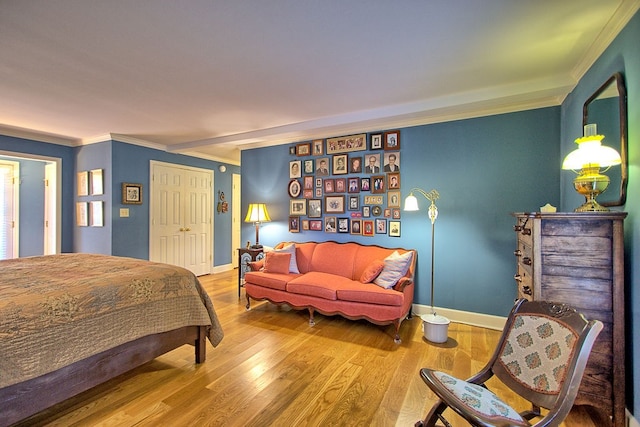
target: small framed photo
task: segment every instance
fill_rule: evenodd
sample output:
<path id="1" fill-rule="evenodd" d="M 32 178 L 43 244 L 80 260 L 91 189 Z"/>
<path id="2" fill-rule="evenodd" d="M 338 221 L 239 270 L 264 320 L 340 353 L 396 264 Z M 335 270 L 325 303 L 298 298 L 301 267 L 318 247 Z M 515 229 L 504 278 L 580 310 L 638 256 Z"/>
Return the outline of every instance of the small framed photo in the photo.
<path id="1" fill-rule="evenodd" d="M 299 181 L 296 179 L 291 179 L 288 185 L 288 193 L 291 198 L 297 198 L 300 196 L 302 188 Z"/>
<path id="2" fill-rule="evenodd" d="M 362 216 L 366 218 L 370 217 L 370 211 L 371 207 L 369 206 L 363 206 L 362 211 Z"/>
<path id="3" fill-rule="evenodd" d="M 335 179 L 335 192 L 339 193 L 343 193 L 346 192 L 346 179 L 344 178 L 338 178 L 340 179 Z"/>
<path id="4" fill-rule="evenodd" d="M 86 202 L 77 202 L 76 205 L 76 225 L 79 226 L 88 226 L 88 203 Z"/>
<path id="5" fill-rule="evenodd" d="M 304 189 L 303 192 L 303 198 L 308 199 L 310 199 L 314 197 L 313 189 Z"/>
<path id="6" fill-rule="evenodd" d="M 298 161 L 290 161 L 289 164 L 289 170 L 290 168 L 289 177 L 292 178 L 300 178 L 301 176 L 301 161 L 297 160 Z"/>
<path id="7" fill-rule="evenodd" d="M 401 210 L 398 208 L 393 208 L 392 211 L 392 218 L 395 219 L 400 219 L 401 217 Z"/>
<path id="8" fill-rule="evenodd" d="M 338 218 L 337 221 L 338 233 L 349 233 L 350 231 L 350 225 L 349 218 Z"/>
<path id="9" fill-rule="evenodd" d="M 370 237 L 374 235 L 374 221 L 372 220 L 363 220 L 362 225 L 362 234 L 365 236 L 370 236 Z"/>
<path id="10" fill-rule="evenodd" d="M 368 178 L 360 178 L 360 190 L 364 192 L 365 191 L 370 191 L 370 178 L 366 177 Z"/>
<path id="11" fill-rule="evenodd" d="M 334 193 L 335 191 L 335 180 L 333 179 L 325 179 L 324 182 L 324 192 L 327 193 Z"/>
<path id="12" fill-rule="evenodd" d="M 85 196 L 89 195 L 89 172 L 87 171 L 77 172 L 77 196 Z"/>
<path id="13" fill-rule="evenodd" d="M 316 198 L 320 198 L 324 195 L 323 194 L 322 188 L 316 188 L 315 191 L 315 196 Z"/>
<path id="14" fill-rule="evenodd" d="M 316 160 L 316 176 L 329 176 L 330 169 L 329 168 L 329 159 L 325 157 L 326 158 L 321 158 Z"/>
<path id="15" fill-rule="evenodd" d="M 336 233 L 337 231 L 337 218 L 334 216 L 329 216 L 324 218 L 324 231 L 328 233 Z"/>
<path id="16" fill-rule="evenodd" d="M 360 200 L 359 196 L 349 196 L 349 211 L 355 211 L 359 210 L 360 205 L 359 200 Z"/>
<path id="17" fill-rule="evenodd" d="M 384 133 L 384 150 L 400 150 L 400 130 L 394 130 L 392 131 L 388 131 Z"/>
<path id="18" fill-rule="evenodd" d="M 304 199 L 291 199 L 290 202 L 290 210 L 289 215 L 294 216 L 305 216 L 307 212 L 307 201 Z"/>
<path id="19" fill-rule="evenodd" d="M 303 183 L 304 181 L 304 189 L 313 189 L 314 187 L 314 177 L 312 176 L 304 176 Z"/>
<path id="20" fill-rule="evenodd" d="M 291 155 L 295 155 L 296 153 L 296 146 L 290 146 L 289 149 L 289 154 Z"/>
<path id="21" fill-rule="evenodd" d="M 309 230 L 310 226 L 309 224 L 309 220 L 302 220 L 301 223 L 302 230 L 306 230 L 305 231 Z"/>
<path id="22" fill-rule="evenodd" d="M 349 178 L 348 191 L 350 193 L 356 193 L 360 192 L 360 182 L 359 178 Z"/>
<path id="23" fill-rule="evenodd" d="M 401 222 L 399 221 L 389 221 L 389 236 L 394 237 L 400 237 L 401 235 Z"/>
<path id="24" fill-rule="evenodd" d="M 310 199 L 308 202 L 308 214 L 309 218 L 320 218 L 322 215 L 322 209 L 321 200 L 317 199 Z"/>
<path id="25" fill-rule="evenodd" d="M 90 171 L 91 183 L 91 195 L 103 195 L 103 169 L 95 169 Z"/>
<path id="26" fill-rule="evenodd" d="M 298 144 L 296 147 L 296 155 L 299 156 L 307 156 L 311 154 L 311 144 L 307 143 L 303 143 L 305 144 Z"/>
<path id="27" fill-rule="evenodd" d="M 350 233 L 354 235 L 361 235 L 362 233 L 361 229 L 362 227 L 362 220 L 360 219 L 351 219 L 351 229 Z"/>
<path id="28" fill-rule="evenodd" d="M 325 211 L 327 214 L 334 213 L 345 213 L 345 195 L 340 195 L 338 196 L 325 196 Z"/>
<path id="29" fill-rule="evenodd" d="M 321 178 L 316 178 L 315 181 L 315 187 L 318 188 L 322 188 L 323 186 L 323 182 Z"/>
<path id="30" fill-rule="evenodd" d="M 391 209 L 389 208 L 385 208 L 383 212 L 383 216 L 386 218 L 391 218 Z"/>
<path id="31" fill-rule="evenodd" d="M 126 183 L 122 183 L 122 204 L 143 204 L 142 193 L 143 189 L 141 184 Z"/>
<path id="32" fill-rule="evenodd" d="M 307 174 L 313 174 L 315 170 L 314 165 L 314 159 L 304 160 L 304 173 Z"/>
<path id="33" fill-rule="evenodd" d="M 323 155 L 324 153 L 324 143 L 323 139 L 317 139 L 312 142 L 312 152 L 314 156 Z"/>
<path id="34" fill-rule="evenodd" d="M 103 219 L 103 201 L 90 201 L 90 227 L 100 227 L 104 226 Z"/>
<path id="35" fill-rule="evenodd" d="M 376 230 L 376 234 L 387 234 L 387 220 L 385 219 L 377 219 L 375 220 Z"/>
<path id="36" fill-rule="evenodd" d="M 299 217 L 295 216 L 290 216 L 289 219 L 289 232 L 296 233 L 300 232 L 300 221 Z"/>
<path id="37" fill-rule="evenodd" d="M 383 136 L 380 132 L 375 134 L 371 134 L 370 139 L 370 149 L 373 150 L 379 150 L 383 148 Z"/>
<path id="38" fill-rule="evenodd" d="M 309 220 L 310 230 L 313 231 L 322 231 L 323 229 L 323 221 L 321 220 Z"/>
<path id="39" fill-rule="evenodd" d="M 383 158 L 384 168 L 383 166 L 384 172 L 399 172 L 400 162 L 400 152 L 389 152 L 384 154 Z"/>
<path id="40" fill-rule="evenodd" d="M 372 179 L 372 187 L 371 192 L 375 194 L 379 194 L 384 193 L 386 189 L 385 182 L 385 176 L 383 175 L 377 175 L 379 176 L 374 176 L 370 179 Z"/>
<path id="41" fill-rule="evenodd" d="M 377 217 L 381 215 L 382 213 L 382 208 L 379 206 L 374 206 L 371 208 L 371 212 L 373 216 Z"/>
<path id="42" fill-rule="evenodd" d="M 389 190 L 396 190 L 400 188 L 400 174 L 398 173 L 388 173 L 387 176 L 387 181 Z"/>
<path id="43" fill-rule="evenodd" d="M 332 172 L 334 175 L 338 175 L 347 174 L 347 162 L 348 156 L 345 154 L 340 154 L 338 155 L 334 155 L 333 158 L 333 168 Z"/>
<path id="44" fill-rule="evenodd" d="M 388 207 L 393 208 L 400 208 L 400 191 L 389 191 L 387 195 L 388 199 Z"/>
<path id="45" fill-rule="evenodd" d="M 362 173 L 362 162 L 363 158 L 359 156 L 357 157 L 350 157 L 349 160 L 349 173 L 353 173 L 358 174 Z"/>

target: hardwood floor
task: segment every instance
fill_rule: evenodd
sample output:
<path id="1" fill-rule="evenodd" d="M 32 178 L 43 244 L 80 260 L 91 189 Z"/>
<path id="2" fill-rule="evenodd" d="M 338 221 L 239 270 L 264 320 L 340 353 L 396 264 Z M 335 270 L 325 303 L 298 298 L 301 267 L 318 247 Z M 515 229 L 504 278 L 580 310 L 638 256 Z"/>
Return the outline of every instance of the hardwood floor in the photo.
<path id="1" fill-rule="evenodd" d="M 195 366 L 192 346 L 184 346 L 107 383 L 29 419 L 20 425 L 39 426 L 299 426 L 411 426 L 426 413 L 435 399 L 417 373 L 421 367 L 434 367 L 464 378 L 480 369 L 491 355 L 499 336 L 499 332 L 452 322 L 449 329 L 449 340 L 444 344 L 434 344 L 424 340 L 419 317 L 405 321 L 401 328 L 402 345 L 393 343 L 394 326 L 381 327 L 364 321 L 349 321 L 338 316 L 328 317 L 316 315 L 316 327 L 309 327 L 307 313 L 262 302 L 253 302 L 251 311 L 245 312 L 245 298 L 237 299 L 237 270 L 199 278 L 211 296 L 226 336 L 216 349 L 208 344 L 206 363 Z M 603 421 L 585 407 L 576 407 L 562 426 L 568 427 L 601 426 Z M 450 416 L 454 426 L 467 425 L 461 418 Z M 508 403 L 523 405 L 522 401 L 511 395 Z M 497 386 L 493 390 L 501 394 L 503 390 Z"/>

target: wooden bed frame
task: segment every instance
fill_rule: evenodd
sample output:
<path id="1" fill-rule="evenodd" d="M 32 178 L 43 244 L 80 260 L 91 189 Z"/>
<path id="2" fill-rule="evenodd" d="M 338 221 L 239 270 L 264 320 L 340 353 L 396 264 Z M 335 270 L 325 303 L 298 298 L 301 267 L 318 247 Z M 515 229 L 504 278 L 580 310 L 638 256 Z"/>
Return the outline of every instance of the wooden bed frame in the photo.
<path id="1" fill-rule="evenodd" d="M 146 336 L 90 357 L 45 375 L 0 389 L 0 427 L 12 425 L 54 405 L 152 360 L 161 355 L 185 344 L 195 345 L 195 363 L 203 363 L 206 358 L 206 336 L 210 326 L 189 326 L 167 332 Z"/>

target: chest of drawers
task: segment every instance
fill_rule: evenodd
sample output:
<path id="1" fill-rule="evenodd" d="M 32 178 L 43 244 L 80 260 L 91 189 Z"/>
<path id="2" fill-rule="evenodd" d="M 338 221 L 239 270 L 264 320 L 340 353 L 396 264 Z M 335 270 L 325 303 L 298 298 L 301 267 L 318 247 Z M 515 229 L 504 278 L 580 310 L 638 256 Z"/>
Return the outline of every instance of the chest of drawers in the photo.
<path id="1" fill-rule="evenodd" d="M 622 211 L 601 213 L 513 213 L 516 218 L 517 247 L 515 252 L 517 268 L 515 276 L 518 298 L 523 298 L 567 303 L 582 313 L 589 319 L 597 319 L 603 322 L 604 328 L 597 339 L 591 354 L 575 403 L 590 405 L 600 408 L 613 418 L 613 426 L 623 426 L 625 421 L 625 370 L 624 299 L 624 258 L 623 221 L 627 214 Z"/>

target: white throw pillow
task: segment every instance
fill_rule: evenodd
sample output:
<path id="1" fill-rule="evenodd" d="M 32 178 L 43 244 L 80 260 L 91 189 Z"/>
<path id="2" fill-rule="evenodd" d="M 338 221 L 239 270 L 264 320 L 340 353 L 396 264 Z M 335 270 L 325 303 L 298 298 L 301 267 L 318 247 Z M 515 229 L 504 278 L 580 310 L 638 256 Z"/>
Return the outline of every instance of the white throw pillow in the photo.
<path id="1" fill-rule="evenodd" d="M 394 251 L 391 255 L 384 259 L 384 267 L 382 271 L 374 281 L 375 284 L 387 289 L 391 288 L 396 284 L 398 280 L 406 274 L 411 263 L 413 252 L 407 252 L 401 255 L 398 251 Z"/>
<path id="2" fill-rule="evenodd" d="M 291 255 L 290 262 L 289 271 L 290 273 L 299 274 L 299 271 L 297 265 L 295 244 L 293 243 L 292 243 L 280 249 L 275 249 L 274 252 L 287 253 Z"/>

